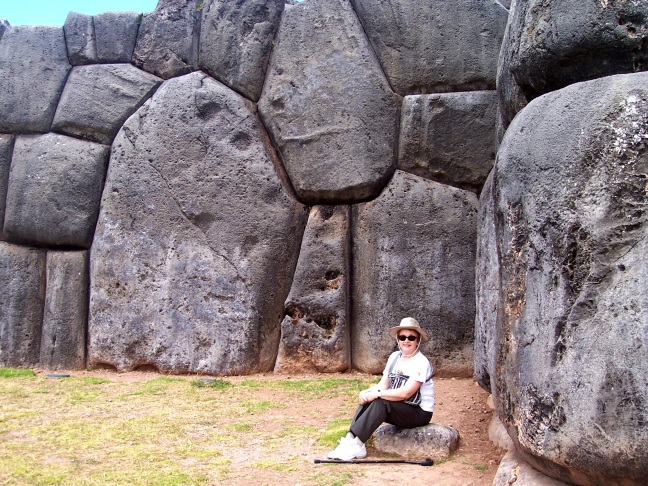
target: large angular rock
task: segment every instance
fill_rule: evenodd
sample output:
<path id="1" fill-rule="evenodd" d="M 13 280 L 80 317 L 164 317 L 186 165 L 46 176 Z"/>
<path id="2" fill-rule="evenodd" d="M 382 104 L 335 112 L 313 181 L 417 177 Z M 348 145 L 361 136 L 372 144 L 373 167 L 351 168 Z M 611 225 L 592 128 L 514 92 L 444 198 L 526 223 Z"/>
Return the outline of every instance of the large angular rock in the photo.
<path id="1" fill-rule="evenodd" d="M 49 369 L 82 369 L 85 365 L 86 333 L 88 310 L 88 251 L 48 251 L 47 256 L 47 266 L 46 275 L 47 287 L 45 300 L 40 351 L 40 366 Z"/>
<path id="2" fill-rule="evenodd" d="M 308 212 L 285 191 L 264 139 L 265 135 L 251 103 L 202 73 L 194 73 L 165 82 L 152 98 L 128 120 L 115 139 L 97 230 L 91 253 L 91 285 L 89 331 L 89 366 L 109 365 L 123 371 L 145 366 L 176 373 L 242 374 L 272 370 L 277 353 L 283 308 L 299 253 L 299 247 Z"/>
<path id="3" fill-rule="evenodd" d="M 507 125 L 516 113 L 532 99 L 545 93 L 562 88 L 570 84 L 615 74 L 630 73 L 648 70 L 648 44 L 645 40 L 648 35 L 648 0 L 623 1 L 613 2 L 602 0 L 597 2 L 577 0 L 513 0 L 511 8 L 510 26 L 501 53 L 503 59 L 499 61 L 508 65 L 508 69 L 501 72 L 497 86 L 503 88 L 501 95 L 506 114 L 505 121 Z M 522 99 L 507 97 L 505 92 L 521 90 Z"/>
<path id="4" fill-rule="evenodd" d="M 476 307 L 474 346 L 474 378 L 480 386 L 489 392 L 493 392 L 492 387 L 496 374 L 497 322 L 500 305 L 499 290 L 501 286 L 497 242 L 494 201 L 493 172 L 490 173 L 480 197 L 477 230 L 477 250 L 475 275 Z"/>
<path id="5" fill-rule="evenodd" d="M 259 102 L 259 109 L 281 153 L 287 171 L 300 200 L 314 204 L 334 204 L 356 202 L 377 196 L 394 170 L 397 146 L 400 100 L 391 90 L 356 17 L 346 0 L 318 0 L 288 7 L 284 14 L 263 93 Z"/>
<path id="6" fill-rule="evenodd" d="M 491 90 L 495 88 L 496 64 L 509 12 L 495 0 L 467 0 L 456 2 L 445 0 L 350 0 L 377 54 L 394 91 L 402 95 L 474 90 Z"/>
<path id="7" fill-rule="evenodd" d="M 0 241 L 0 310 L 0 366 L 9 367 L 26 367 L 36 365 L 39 360 L 41 332 L 45 294 L 45 271 L 46 251 L 12 245 Z"/>
<path id="8" fill-rule="evenodd" d="M 5 32 L 10 26 L 9 22 L 8 21 L 4 19 L 0 19 L 0 40 L 1 40 L 3 35 Z"/>
<path id="9" fill-rule="evenodd" d="M 297 266 L 291 289 L 285 304 L 287 314 L 282 323 L 282 332 L 275 372 L 341 372 L 350 368 L 350 324 L 349 320 L 350 238 L 349 218 L 351 209 L 347 206 L 317 206 L 312 209 L 303 239 Z"/>
<path id="10" fill-rule="evenodd" d="M 285 0 L 238 0 L 233 2 L 226 0 L 207 0 L 203 7 L 201 28 L 199 61 L 201 69 L 226 85 L 254 101 L 258 101 L 263 85 L 267 65 L 275 37 L 285 5 Z"/>
<path id="11" fill-rule="evenodd" d="M 68 61 L 63 31 L 62 27 L 28 26 L 10 27 L 1 38 L 0 45 L 0 112 L 0 133 L 41 133 L 48 132 L 62 91 L 71 66 Z"/>
<path id="12" fill-rule="evenodd" d="M 408 429 L 402 429 L 393 425 L 383 425 L 376 430 L 372 437 L 372 446 L 380 452 L 395 454 L 414 460 L 424 460 L 429 458 L 435 461 L 441 461 L 449 458 L 459 445 L 459 432 L 453 427 L 445 425 L 431 423 L 425 426 Z"/>
<path id="13" fill-rule="evenodd" d="M 20 136 L 16 138 L 7 196 L 3 236 L 8 241 L 43 246 L 90 248 L 98 213 L 109 150 L 108 146 L 80 140 L 62 135 L 50 133 L 45 135 Z"/>
<path id="14" fill-rule="evenodd" d="M 469 92 L 428 95 L 417 95 L 404 97 L 401 122 L 398 168 L 433 180 L 476 192 L 481 189 L 494 163 L 496 148 L 496 119 L 497 95 L 495 91 L 475 91 Z"/>
<path id="15" fill-rule="evenodd" d="M 127 63 L 131 62 L 140 23 L 142 18 L 142 14 L 135 12 L 106 12 L 93 17 L 96 46 L 97 61 L 103 63 Z"/>
<path id="16" fill-rule="evenodd" d="M 69 62 L 74 66 L 92 64 L 97 62 L 97 49 L 93 16 L 74 12 L 70 12 L 67 17 L 63 27 L 64 31 Z"/>
<path id="17" fill-rule="evenodd" d="M 500 148 L 494 174 L 494 205 L 501 274 L 500 307 L 498 315 L 495 395 L 498 414 L 527 462 L 549 476 L 577 484 L 644 484 L 648 473 L 648 371 L 645 365 L 648 346 L 647 249 L 648 234 L 646 184 L 648 173 L 648 73 L 612 76 L 574 85 L 535 99 L 512 121 Z"/>
<path id="18" fill-rule="evenodd" d="M 509 486 L 513 484 L 516 486 L 567 486 L 567 483 L 555 480 L 545 475 L 534 469 L 527 463 L 524 460 L 517 451 L 513 450 L 508 452 L 501 461 L 492 484 L 494 486 Z"/>
<path id="19" fill-rule="evenodd" d="M 140 26 L 132 60 L 134 65 L 146 71 L 162 78 L 167 79 L 189 73 L 198 69 L 199 39 L 203 0 L 159 0 L 156 8 L 153 12 L 144 14 Z"/>
<path id="20" fill-rule="evenodd" d="M 473 193 L 437 183 L 397 170 L 393 179 L 377 200 L 353 206 L 353 306 L 352 361 L 354 367 L 366 372 L 380 373 L 395 343 L 387 334 L 389 328 L 398 324 L 403 317 L 412 316 L 428 331 L 431 340 L 421 348 L 432 363 L 435 371 L 443 375 L 473 376 L 473 341 L 475 308 L 474 277 L 476 234 L 477 198 Z"/>
<path id="21" fill-rule="evenodd" d="M 161 83 L 161 79 L 138 69 L 129 64 L 103 64 L 73 68 L 63 91 L 53 122 L 52 130 L 102 143 L 109 144 L 128 117 L 136 111 Z"/>
<path id="22" fill-rule="evenodd" d="M 2 238 L 2 228 L 4 224 L 4 218 L 6 202 L 6 198 L 11 161 L 14 142 L 14 136 L 0 134 L 0 241 Z"/>

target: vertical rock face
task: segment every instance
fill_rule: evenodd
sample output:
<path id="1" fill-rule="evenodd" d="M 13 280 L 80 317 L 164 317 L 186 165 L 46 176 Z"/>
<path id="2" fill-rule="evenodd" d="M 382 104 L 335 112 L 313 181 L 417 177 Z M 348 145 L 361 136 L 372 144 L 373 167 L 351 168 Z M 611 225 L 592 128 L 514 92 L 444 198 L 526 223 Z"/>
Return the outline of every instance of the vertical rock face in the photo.
<path id="1" fill-rule="evenodd" d="M 495 91 L 476 91 L 470 92 L 408 96 L 404 98 L 401 122 L 398 168 L 439 182 L 474 191 L 478 191 L 484 183 L 494 163 L 496 148 L 496 135 L 495 131 L 497 96 Z"/>
<path id="2" fill-rule="evenodd" d="M 428 355 L 435 369 L 443 374 L 472 375 L 472 344 L 475 312 L 474 275 L 476 232 L 477 198 L 473 193 L 442 185 L 398 170 L 389 184 L 377 200 L 353 206 L 353 312 L 352 359 L 354 366 L 363 371 L 375 373 L 381 372 L 394 344 L 386 331 L 407 316 L 415 317 L 430 335 L 430 341 L 422 350 Z"/>
<path id="3" fill-rule="evenodd" d="M 3 236 L 8 241 L 37 245 L 66 246 L 89 248 L 92 241 L 104 179 L 109 147 L 104 145 L 83 141 L 69 137 L 50 133 L 45 135 L 20 136 L 16 138 L 7 194 Z"/>
<path id="4" fill-rule="evenodd" d="M 200 42 L 200 68 L 231 88 L 254 101 L 258 101 L 263 85 L 268 61 L 274 40 L 285 5 L 285 0 L 207 0 L 203 6 Z"/>
<path id="5" fill-rule="evenodd" d="M 132 57 L 135 44 L 142 15 L 135 12 L 108 12 L 93 16 L 96 45 L 97 61 L 104 63 L 129 63 Z"/>
<path id="6" fill-rule="evenodd" d="M 103 143 L 110 144 L 118 131 L 129 116 L 136 111 L 158 86 L 163 80 L 138 69 L 129 64 L 102 64 L 73 68 L 67 81 L 53 121 L 53 130 Z"/>
<path id="7" fill-rule="evenodd" d="M 47 264 L 46 273 L 47 289 L 45 299 L 39 365 L 49 369 L 84 369 L 85 363 L 86 328 L 88 309 L 88 251 L 70 251 L 60 252 L 50 251 L 47 254 Z"/>
<path id="8" fill-rule="evenodd" d="M 132 60 L 134 65 L 161 78 L 166 79 L 186 74 L 198 69 L 198 52 L 201 15 L 203 0 L 159 0 L 156 8 L 153 12 L 145 14 L 142 18 Z"/>
<path id="9" fill-rule="evenodd" d="M 45 289 L 45 271 L 46 251 L 16 246 L 0 241 L 0 310 L 0 365 L 7 367 L 35 366 L 39 360 Z"/>
<path id="10" fill-rule="evenodd" d="M 394 90 L 401 95 L 473 90 L 495 89 L 496 63 L 506 24 L 508 13 L 505 8 L 494 0 L 471 0 L 458 2 L 451 0 L 350 0 L 366 31 Z"/>
<path id="11" fill-rule="evenodd" d="M 492 393 L 497 393 L 493 388 L 496 374 L 496 363 L 495 359 L 497 336 L 497 314 L 499 310 L 500 297 L 499 292 L 501 285 L 495 220 L 493 182 L 493 170 L 485 184 L 479 200 L 479 209 L 477 225 L 477 246 L 475 279 L 476 307 L 474 346 L 474 376 L 476 381 L 486 390 Z"/>
<path id="12" fill-rule="evenodd" d="M 524 100 L 503 96 L 501 100 L 506 114 L 505 120 L 507 125 L 516 113 L 530 100 L 545 93 L 556 90 L 577 82 L 615 74 L 648 70 L 648 0 L 624 0 L 613 2 L 606 0 L 584 2 L 580 0 L 518 0 L 512 2 L 510 25 L 501 53 L 500 63 L 505 63 L 508 68 L 499 75 L 498 86 L 505 88 L 500 94 L 519 89 L 523 94 Z"/>
<path id="13" fill-rule="evenodd" d="M 349 224 L 350 208 L 346 206 L 317 206 L 312 209 L 304 236 L 293 283 L 285 305 L 287 314 L 282 323 L 281 341 L 275 371 L 282 372 L 340 372 L 350 368 L 350 305 L 349 301 L 350 257 Z"/>
<path id="14" fill-rule="evenodd" d="M 263 140 L 262 128 L 250 104 L 226 87 L 198 72 L 166 82 L 151 99 L 127 121 L 114 143 L 98 226 L 91 254 L 91 287 L 89 333 L 89 365 L 110 365 L 121 370 L 150 365 L 164 371 L 239 374 L 271 370 L 276 359 L 284 302 L 289 290 L 307 214 L 305 208 L 291 198 L 284 189 Z"/>
<path id="15" fill-rule="evenodd" d="M 14 137 L 7 135 L 0 135 L 0 240 L 2 240 L 2 228 L 4 224 L 4 218 L 6 202 L 6 198 L 10 167 L 14 142 Z"/>
<path id="16" fill-rule="evenodd" d="M 94 25 L 94 20 L 92 16 L 73 12 L 69 12 L 64 25 L 64 32 L 69 62 L 74 66 L 90 64 L 97 62 L 97 49 Z"/>
<path id="17" fill-rule="evenodd" d="M 59 98 L 71 67 L 68 61 L 63 29 L 59 27 L 29 26 L 10 27 L 2 37 L 0 44 L 0 111 L 0 132 L 13 133 L 43 133 L 49 131 Z"/>
<path id="18" fill-rule="evenodd" d="M 314 204 L 330 204 L 355 202 L 377 196 L 394 170 L 400 105 L 400 98 L 391 91 L 353 10 L 345 0 L 319 0 L 288 7 L 284 14 L 267 79 L 259 104 L 260 111 L 282 155 L 288 174 L 301 201 Z"/>
<path id="19" fill-rule="evenodd" d="M 579 484 L 645 484 L 648 466 L 648 371 L 645 365 L 648 346 L 647 250 L 648 108 L 648 73 L 607 77 L 569 87 L 534 100 L 514 119 L 500 147 L 494 178 L 495 215 L 501 267 L 501 311 L 498 319 L 496 404 L 500 416 L 528 462 L 546 474 Z"/>

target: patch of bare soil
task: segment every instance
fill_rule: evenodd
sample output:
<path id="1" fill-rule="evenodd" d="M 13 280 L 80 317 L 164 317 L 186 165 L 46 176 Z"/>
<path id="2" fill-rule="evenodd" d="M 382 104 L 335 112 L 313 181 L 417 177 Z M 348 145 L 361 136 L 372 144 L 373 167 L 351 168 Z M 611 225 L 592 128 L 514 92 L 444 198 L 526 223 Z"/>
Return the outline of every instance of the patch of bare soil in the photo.
<path id="1" fill-rule="evenodd" d="M 226 478 L 214 475 L 212 484 L 270 485 L 321 484 L 428 484 L 438 486 L 491 486 L 499 463 L 506 451 L 493 444 L 488 438 L 488 426 L 493 413 L 487 404 L 488 394 L 471 379 L 449 378 L 435 378 L 435 410 L 432 422 L 454 426 L 460 433 L 459 448 L 450 459 L 430 467 L 410 464 L 314 464 L 314 458 L 325 459 L 329 450 L 319 445 L 315 436 L 308 443 L 284 441 L 273 456 L 300 458 L 295 469 L 285 471 L 254 466 L 267 457 L 267 445 L 251 439 L 244 447 L 231 451 L 232 466 Z M 322 431 L 334 420 L 350 418 L 357 404 L 342 398 L 322 397 L 311 401 L 296 401 L 258 422 L 255 427 L 261 435 L 271 434 L 279 422 L 296 418 L 302 426 Z M 227 381 L 260 380 L 293 380 L 359 377 L 377 381 L 379 377 L 371 377 L 357 373 L 346 374 L 282 375 L 268 373 L 241 377 L 227 377 Z M 109 371 L 97 370 L 84 372 L 73 372 L 75 376 L 93 376 L 121 382 L 148 381 L 161 375 L 148 372 L 117 373 Z M 269 388 L 255 390 L 255 399 L 273 401 L 280 396 Z M 383 454 L 368 446 L 368 459 L 387 458 Z"/>

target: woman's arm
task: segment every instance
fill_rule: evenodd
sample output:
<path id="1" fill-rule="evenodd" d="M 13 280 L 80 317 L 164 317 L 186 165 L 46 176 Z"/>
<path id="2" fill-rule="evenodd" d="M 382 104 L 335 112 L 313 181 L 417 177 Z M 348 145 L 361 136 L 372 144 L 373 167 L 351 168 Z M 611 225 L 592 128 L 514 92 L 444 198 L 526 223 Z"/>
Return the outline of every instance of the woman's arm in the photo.
<path id="1" fill-rule="evenodd" d="M 387 388 L 380 388 L 384 381 L 384 379 L 376 386 L 374 386 L 360 393 L 360 402 L 364 404 L 372 401 L 379 397 L 389 401 L 403 401 L 410 397 L 418 391 L 422 384 L 422 383 L 412 378 L 408 379 L 404 386 L 394 389 L 389 389 L 389 381 L 387 377 Z"/>
<path id="2" fill-rule="evenodd" d="M 388 376 L 383 375 L 381 379 L 378 383 L 373 385 L 366 389 L 361 391 L 359 397 L 359 402 L 362 404 L 367 403 L 373 400 L 377 397 L 378 390 L 385 390 L 389 388 L 389 380 Z"/>

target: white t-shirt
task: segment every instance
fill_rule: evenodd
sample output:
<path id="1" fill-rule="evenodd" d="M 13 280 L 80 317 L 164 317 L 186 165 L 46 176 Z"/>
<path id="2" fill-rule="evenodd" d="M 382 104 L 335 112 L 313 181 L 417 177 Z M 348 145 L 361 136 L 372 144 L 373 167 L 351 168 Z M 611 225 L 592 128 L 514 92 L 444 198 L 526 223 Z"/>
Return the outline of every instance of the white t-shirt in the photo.
<path id="1" fill-rule="evenodd" d="M 401 351 L 396 351 L 390 355 L 382 376 L 388 376 L 393 361 L 398 360 L 392 370 L 392 373 L 399 373 L 414 379 L 422 383 L 420 388 L 421 398 L 420 407 L 426 411 L 433 412 L 434 408 L 434 387 L 432 379 L 433 369 L 428 359 L 420 352 L 407 360 L 399 359 L 401 355 Z"/>

